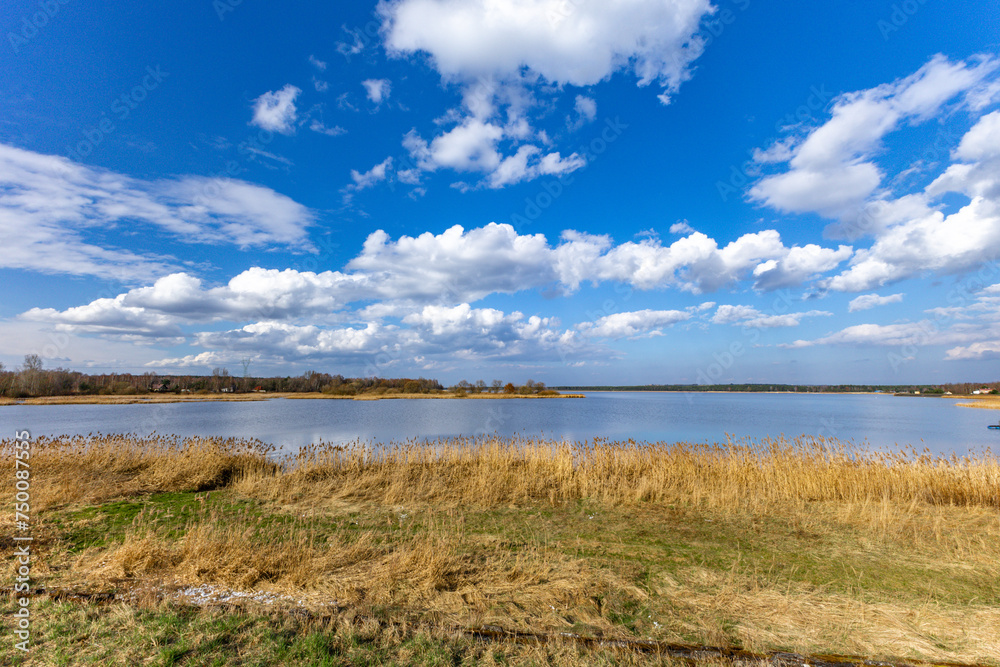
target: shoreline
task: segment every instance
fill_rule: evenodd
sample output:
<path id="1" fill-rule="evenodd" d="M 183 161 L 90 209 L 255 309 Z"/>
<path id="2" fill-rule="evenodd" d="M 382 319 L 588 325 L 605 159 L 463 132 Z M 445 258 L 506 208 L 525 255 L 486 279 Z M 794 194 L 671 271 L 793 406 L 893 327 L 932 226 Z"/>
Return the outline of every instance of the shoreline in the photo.
<path id="1" fill-rule="evenodd" d="M 22 399 L 0 399 L 0 407 L 14 405 L 119 405 L 218 402 L 252 402 L 276 399 L 309 400 L 351 400 L 364 401 L 422 399 L 448 399 L 459 400 L 463 399 L 486 400 L 586 398 L 583 394 L 538 395 L 498 394 L 470 394 L 459 396 L 453 393 L 436 394 L 336 395 L 313 392 L 293 393 L 289 392 L 269 393 L 180 395 L 102 395 L 37 397 Z"/>

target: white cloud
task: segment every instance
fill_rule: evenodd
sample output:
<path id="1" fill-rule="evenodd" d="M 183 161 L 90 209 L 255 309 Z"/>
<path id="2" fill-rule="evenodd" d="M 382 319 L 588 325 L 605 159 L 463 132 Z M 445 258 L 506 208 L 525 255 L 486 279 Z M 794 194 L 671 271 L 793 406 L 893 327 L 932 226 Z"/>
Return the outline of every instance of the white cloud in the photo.
<path id="1" fill-rule="evenodd" d="M 874 294 L 870 294 L 859 296 L 849 302 L 849 312 L 854 312 L 861 311 L 888 304 L 902 302 L 904 295 L 900 293 L 891 295 L 881 296 Z"/>
<path id="2" fill-rule="evenodd" d="M 695 229 L 685 220 L 673 224 L 669 229 L 669 234 L 682 235 L 686 235 L 695 232 Z"/>
<path id="3" fill-rule="evenodd" d="M 877 238 L 870 248 L 859 250 L 852 259 L 848 270 L 821 283 L 822 288 L 844 291 L 861 291 L 873 289 L 928 271 L 943 275 L 963 273 L 995 259 L 1000 252 L 1000 111 L 980 118 L 963 138 L 953 154 L 956 159 L 972 161 L 952 164 L 922 192 L 881 204 L 873 218 Z M 969 198 L 969 203 L 953 213 L 947 214 L 933 208 L 931 202 L 950 193 L 959 193 Z"/>
<path id="4" fill-rule="evenodd" d="M 653 334 L 660 333 L 662 328 L 691 318 L 691 314 L 687 312 L 674 310 L 646 310 L 618 313 L 602 317 L 594 322 L 586 322 L 578 324 L 577 328 L 588 336 L 612 338 L 617 339 L 628 337 L 633 337 L 643 334 Z"/>
<path id="5" fill-rule="evenodd" d="M 608 238 L 582 235 L 570 238 L 556 250 L 556 259 L 562 282 L 571 289 L 575 289 L 582 280 L 627 282 L 641 289 L 672 287 L 696 293 L 716 290 L 751 274 L 764 262 L 768 271 L 758 274 L 756 284 L 762 289 L 788 284 L 811 273 L 824 270 L 849 256 L 850 249 L 814 251 L 811 247 L 784 247 L 777 230 L 767 230 L 744 235 L 722 248 L 712 239 L 697 231 L 665 247 L 656 239 L 624 243 L 611 249 Z"/>
<path id="6" fill-rule="evenodd" d="M 576 130 L 595 120 L 597 113 L 597 103 L 594 98 L 583 95 L 577 95 L 575 99 L 574 110 L 576 113 L 576 117 L 568 120 L 569 128 Z"/>
<path id="7" fill-rule="evenodd" d="M 994 112 L 980 118 L 976 124 L 965 134 L 953 154 L 956 159 L 964 161 L 952 165 L 939 177 L 927 187 L 927 193 L 931 196 L 940 196 L 949 192 L 959 192 L 971 198 L 982 197 L 995 201 L 1000 201 L 1000 112 Z"/>
<path id="8" fill-rule="evenodd" d="M 401 318 L 405 327 L 369 322 L 363 326 L 335 328 L 274 322 L 258 322 L 228 331 L 200 333 L 197 337 L 198 345 L 234 354 L 251 354 L 288 360 L 321 359 L 366 362 L 378 354 L 392 360 L 442 355 L 451 360 L 476 360 L 491 359 L 522 360 L 563 359 L 567 356 L 577 357 L 597 354 L 599 349 L 580 340 L 575 332 L 559 331 L 556 320 L 535 316 L 527 317 L 518 312 L 507 314 L 494 309 L 475 309 L 465 303 L 452 307 L 428 305 Z M 180 360 L 167 359 L 160 365 L 169 365 Z"/>
<path id="9" fill-rule="evenodd" d="M 800 143 L 786 138 L 756 156 L 760 163 L 788 162 L 788 171 L 762 178 L 749 190 L 750 198 L 782 211 L 795 213 L 816 212 L 831 218 L 839 218 L 859 208 L 882 185 L 883 171 L 870 160 L 880 150 L 882 139 L 905 122 L 921 123 L 936 115 L 949 102 L 960 96 L 966 101 L 969 95 L 979 90 L 1000 65 L 996 58 L 982 58 L 969 63 L 961 61 L 954 63 L 939 54 L 909 77 L 869 89 L 842 95 L 835 100 L 830 120 L 811 131 Z"/>
<path id="10" fill-rule="evenodd" d="M 458 85 L 462 92 L 462 109 L 452 109 L 442 118 L 449 127 L 428 142 L 413 131 L 403 143 L 424 170 L 449 169 L 461 172 L 480 172 L 491 175 L 482 185 L 497 188 L 551 173 L 561 173 L 583 166 L 582 158 L 549 151 L 540 169 L 524 164 L 540 143 L 547 146 L 550 135 L 532 127 L 530 109 L 558 97 L 564 85 L 587 86 L 607 79 L 617 72 L 632 72 L 641 86 L 657 82 L 668 95 L 690 76 L 689 65 L 703 50 L 703 41 L 697 34 L 701 18 L 715 11 L 708 0 L 636 0 L 611 4 L 597 0 L 580 0 L 569 3 L 559 0 L 390 0 L 379 5 L 387 51 L 400 58 L 425 53 L 446 83 Z M 597 102 L 593 97 L 577 93 L 574 102 L 575 118 L 568 121 L 574 130 L 596 118 Z"/>
<path id="11" fill-rule="evenodd" d="M 181 335 L 176 319 L 162 313 L 148 312 L 142 308 L 124 306 L 122 302 L 124 294 L 114 299 L 102 298 L 83 306 L 76 307 L 60 312 L 50 308 L 46 309 L 33 308 L 22 315 L 21 320 L 57 324 L 57 330 L 79 333 L 112 334 L 147 337 L 177 337 Z"/>
<path id="12" fill-rule="evenodd" d="M 946 351 L 945 360 L 993 360 L 1000 359 L 1000 339 L 991 341 L 975 343 L 967 346 L 957 346 Z"/>
<path id="13" fill-rule="evenodd" d="M 993 359 L 994 351 L 1000 348 L 1000 309 L 1000 285 L 990 285 L 970 295 L 968 289 L 981 284 L 986 276 L 997 273 L 996 266 L 991 266 L 987 273 L 971 278 L 950 293 L 948 300 L 958 305 L 928 309 L 924 312 L 934 317 L 914 322 L 897 322 L 886 325 L 867 323 L 849 327 L 812 341 L 800 340 L 780 347 L 798 348 L 820 345 L 871 345 L 895 347 L 918 347 L 948 345 L 957 346 L 948 350 L 945 358 L 949 360 L 966 359 Z M 858 298 L 874 297 L 882 301 L 898 301 L 903 296 L 878 297 L 874 294 Z"/>
<path id="14" fill-rule="evenodd" d="M 969 162 L 995 158 L 1000 154 L 1000 112 L 993 112 L 980 118 L 974 127 L 964 136 L 955 152 L 955 158 Z"/>
<path id="15" fill-rule="evenodd" d="M 328 127 L 322 122 L 318 120 L 312 120 L 310 124 L 309 129 L 315 132 L 329 136 L 339 136 L 347 133 L 347 130 L 339 126 Z"/>
<path id="16" fill-rule="evenodd" d="M 403 236 L 393 242 L 383 230 L 371 234 L 364 244 L 361 254 L 348 264 L 348 268 L 371 277 L 372 281 L 387 298 L 420 299 L 453 303 L 478 300 L 491 293 L 511 293 L 544 285 L 556 278 L 551 267 L 551 250 L 543 234 L 520 235 L 508 224 L 492 224 L 467 231 L 456 225 L 438 235 L 425 233 L 415 237 Z"/>
<path id="17" fill-rule="evenodd" d="M 955 213 L 947 216 L 935 211 L 924 217 L 895 226 L 882 233 L 870 249 L 857 251 L 848 270 L 834 277 L 821 282 L 822 286 L 833 290 L 853 292 L 874 289 L 929 270 L 944 275 L 967 271 L 995 258 L 1000 247 L 1000 204 L 978 197 Z"/>
<path id="18" fill-rule="evenodd" d="M 228 362 L 233 362 L 234 358 L 225 356 L 214 351 L 208 351 L 197 354 L 187 355 L 182 357 L 174 358 L 165 358 L 144 363 L 145 367 L 167 369 L 210 368 L 217 367 Z"/>
<path id="19" fill-rule="evenodd" d="M 351 176 L 354 183 L 354 187 L 358 190 L 367 188 L 385 180 L 391 167 L 394 159 L 390 156 L 380 163 L 376 165 L 366 172 L 362 173 L 355 170 L 351 170 Z"/>
<path id="20" fill-rule="evenodd" d="M 497 150 L 497 144 L 503 135 L 503 129 L 499 126 L 474 119 L 467 119 L 464 123 L 437 137 L 429 145 L 412 130 L 404 140 L 404 145 L 423 170 L 434 171 L 442 167 L 450 168 L 456 171 L 471 171 L 492 172 L 500 166 L 501 157 Z"/>
<path id="21" fill-rule="evenodd" d="M 308 60 L 317 70 L 322 71 L 326 71 L 328 64 L 324 61 L 322 61 L 313 55 L 310 55 Z"/>
<path id="22" fill-rule="evenodd" d="M 297 110 L 294 103 L 301 90 L 289 83 L 277 92 L 266 92 L 254 101 L 252 124 L 267 130 L 287 134 L 293 133 L 297 119 Z"/>
<path id="23" fill-rule="evenodd" d="M 315 272 L 251 268 L 235 276 L 224 285 L 209 287 L 190 273 L 171 273 L 150 285 L 64 311 L 33 309 L 21 317 L 53 324 L 66 331 L 112 335 L 132 329 L 150 337 L 176 337 L 184 327 L 207 322 L 246 321 L 295 325 L 305 318 L 314 323 L 370 322 L 396 318 L 410 330 L 420 330 L 440 342 L 443 336 L 479 326 L 484 332 L 503 329 L 505 342 L 530 336 L 537 344 L 570 346 L 582 354 L 587 348 L 577 334 L 606 337 L 636 335 L 681 321 L 715 306 L 711 301 L 683 311 L 642 311 L 613 315 L 585 325 L 577 332 L 556 332 L 554 321 L 484 309 L 471 309 L 468 304 L 492 294 L 557 287 L 568 294 L 585 282 L 622 282 L 642 290 L 676 288 L 696 292 L 717 288 L 742 277 L 748 277 L 764 256 L 788 257 L 796 248 L 786 248 L 774 230 L 745 236 L 720 249 L 714 240 L 698 233 L 665 247 L 655 238 L 615 245 L 610 238 L 567 231 L 553 247 L 542 234 L 520 235 L 509 225 L 492 224 L 467 231 L 457 225 L 442 233 L 392 239 L 383 231 L 373 232 L 344 271 Z M 306 335 L 310 348 L 322 349 L 332 334 L 298 328 L 266 327 L 229 332 L 226 345 L 275 336 L 286 343 Z M 749 307 L 721 306 L 714 317 L 715 322 L 736 322 L 763 327 L 795 325 L 803 317 L 828 314 L 820 311 L 769 317 Z M 360 333 L 340 332 L 354 341 Z M 205 341 L 224 341 L 205 333 Z M 362 312 L 350 310 L 363 304 Z"/>
<path id="24" fill-rule="evenodd" d="M 515 155 L 505 158 L 489 176 L 487 180 L 488 187 L 496 189 L 526 180 L 530 180 L 540 175 L 557 175 L 574 171 L 586 165 L 585 159 L 574 153 L 564 159 L 559 153 L 550 153 L 540 157 L 541 151 L 538 147 L 531 145 L 525 145 L 520 147 Z"/>
<path id="25" fill-rule="evenodd" d="M 756 280 L 754 286 L 758 289 L 770 290 L 800 285 L 810 279 L 834 269 L 843 262 L 851 258 L 853 250 L 850 246 L 840 246 L 836 249 L 820 247 L 814 244 L 790 248 L 783 257 L 766 261 L 754 268 L 753 275 Z"/>
<path id="26" fill-rule="evenodd" d="M 389 97 L 391 90 L 391 82 L 387 79 L 370 79 L 362 81 L 362 86 L 365 88 L 368 99 L 378 106 Z"/>
<path id="27" fill-rule="evenodd" d="M 675 90 L 688 76 L 688 65 L 700 55 L 703 45 L 696 36 L 701 18 L 713 11 L 708 0 L 636 0 L 626 3 L 610 3 L 599 0 L 581 0 L 571 3 L 548 0 L 396 0 L 381 4 L 387 49 L 398 54 L 427 53 L 437 70 L 448 79 L 468 79 L 488 75 L 517 79 L 524 68 L 552 83 L 585 86 L 598 83 L 619 70 L 632 71 L 642 85 L 657 82 L 669 91 Z"/>
<path id="28" fill-rule="evenodd" d="M 990 327 L 977 323 L 943 323 L 933 320 L 927 319 L 916 322 L 906 322 L 884 325 L 869 323 L 852 326 L 812 341 L 801 340 L 781 347 L 806 347 L 818 345 L 869 345 L 895 347 L 965 344 L 986 339 L 997 339 L 1000 332 L 994 327 Z"/>
<path id="29" fill-rule="evenodd" d="M 711 321 L 717 324 L 724 324 L 739 325 L 751 328 L 771 328 L 799 326 L 803 317 L 832 316 L 831 312 L 815 310 L 805 312 L 778 314 L 766 314 L 750 306 L 740 305 L 720 305 Z"/>
<path id="30" fill-rule="evenodd" d="M 751 306 L 737 305 L 720 305 L 712 319 L 712 322 L 718 324 L 734 324 L 760 315 L 759 311 Z"/>
<path id="31" fill-rule="evenodd" d="M 96 229 L 105 232 L 127 225 L 129 229 L 155 229 L 187 242 L 236 244 L 245 247 L 271 247 L 277 244 L 310 249 L 306 231 L 316 221 L 313 211 L 270 189 L 242 181 L 193 176 L 147 181 L 71 162 L 64 158 L 40 154 L 0 144 L 0 239 L 5 252 L 0 253 L 0 266 L 58 273 L 101 276 L 125 281 L 165 273 L 175 267 L 173 259 L 111 247 L 105 241 L 89 240 Z"/>

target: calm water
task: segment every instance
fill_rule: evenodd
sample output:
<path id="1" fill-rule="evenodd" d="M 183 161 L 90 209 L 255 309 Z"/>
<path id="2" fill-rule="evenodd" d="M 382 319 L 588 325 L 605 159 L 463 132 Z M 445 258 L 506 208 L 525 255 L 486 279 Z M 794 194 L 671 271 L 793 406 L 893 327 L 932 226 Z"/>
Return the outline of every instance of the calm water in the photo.
<path id="1" fill-rule="evenodd" d="M 374 401 L 277 399 L 250 403 L 207 402 L 190 404 L 22 406 L 0 407 L 1 436 L 7 437 L 16 429 L 29 429 L 33 435 L 85 434 L 91 432 L 255 437 L 287 450 L 316 441 L 348 442 L 357 439 L 373 442 L 479 434 L 527 435 L 583 441 L 595 438 L 704 442 L 724 441 L 727 433 L 740 437 L 819 435 L 867 443 L 875 449 L 911 445 L 938 453 L 1000 452 L 1000 431 L 988 431 L 986 425 L 1000 416 L 997 412 L 956 407 L 953 399 L 891 397 L 883 395 L 828 395 L 593 392 L 583 399 L 441 400 L 392 400 Z"/>

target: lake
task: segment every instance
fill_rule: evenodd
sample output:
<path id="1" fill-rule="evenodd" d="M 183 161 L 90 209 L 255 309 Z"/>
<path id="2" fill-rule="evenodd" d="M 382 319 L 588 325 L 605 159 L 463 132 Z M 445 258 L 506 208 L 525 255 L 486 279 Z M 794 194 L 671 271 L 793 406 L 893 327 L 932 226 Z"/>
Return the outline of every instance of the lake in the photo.
<path id="1" fill-rule="evenodd" d="M 941 454 L 1000 451 L 1000 431 L 988 431 L 986 426 L 1000 417 L 995 411 L 956 407 L 954 399 L 853 395 L 628 392 L 588 392 L 583 399 L 436 400 L 386 400 L 376 401 L 275 399 L 259 402 L 215 402 L 133 405 L 0 406 L 4 438 L 24 428 L 38 435 L 118 433 L 255 437 L 288 451 L 316 441 L 345 442 L 356 440 L 382 442 L 487 434 L 539 436 L 583 442 L 598 437 L 623 440 L 708 442 L 725 441 L 727 434 L 743 437 L 818 435 L 869 444 L 872 448 L 889 449 L 910 445 Z"/>

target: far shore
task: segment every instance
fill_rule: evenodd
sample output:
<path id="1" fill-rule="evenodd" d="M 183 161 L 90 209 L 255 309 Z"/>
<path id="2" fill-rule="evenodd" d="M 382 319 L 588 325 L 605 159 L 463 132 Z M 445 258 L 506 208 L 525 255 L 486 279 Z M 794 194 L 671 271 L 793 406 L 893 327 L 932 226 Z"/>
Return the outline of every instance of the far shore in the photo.
<path id="1" fill-rule="evenodd" d="M 226 402 L 249 402 L 283 398 L 288 399 L 315 399 L 368 401 L 394 399 L 534 399 L 557 398 L 585 398 L 583 394 L 538 395 L 534 394 L 468 394 L 462 396 L 452 392 L 429 394 L 409 393 L 387 394 L 337 395 L 317 392 L 273 392 L 275 393 L 215 394 L 154 394 L 132 395 L 85 395 L 40 397 L 21 399 L 0 398 L 0 406 L 11 405 L 67 405 L 100 404 L 117 405 L 140 404 L 190 403 L 215 401 Z"/>
<path id="2" fill-rule="evenodd" d="M 586 398 L 584 393 L 562 393 L 557 395 L 472 393 L 461 395 L 451 392 L 425 394 L 411 393 L 343 395 L 327 394 L 319 392 L 252 392 L 248 393 L 170 394 L 106 395 L 80 395 L 39 397 L 20 399 L 0 398 L 0 407 L 11 405 L 69 405 L 100 404 L 111 405 L 215 402 L 246 402 L 276 399 L 311 400 L 345 400 L 370 401 L 400 399 L 470 399 L 493 400 L 562 398 Z M 623 393 L 693 393 L 716 394 L 776 394 L 843 395 L 882 395 L 891 397 L 895 394 L 883 392 L 793 392 L 789 391 L 739 392 L 717 390 L 694 392 L 667 390 L 602 390 Z M 955 395 L 930 395 L 926 397 L 953 399 L 972 402 L 955 404 L 961 407 L 1000 410 L 1000 397 L 995 396 Z M 586 390 L 592 393 L 602 393 L 598 390 Z"/>
<path id="3" fill-rule="evenodd" d="M 968 395 L 959 397 L 964 400 L 970 400 L 974 402 L 970 403 L 958 403 L 957 405 L 961 407 L 965 407 L 981 409 L 987 409 L 1000 410 L 1000 397 L 988 395 L 976 396 Z"/>

